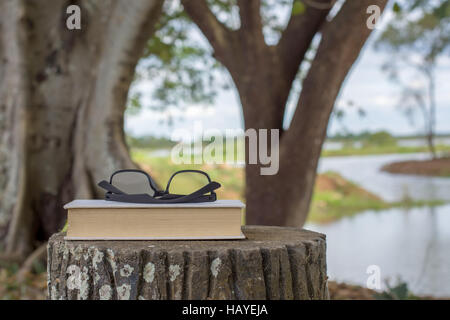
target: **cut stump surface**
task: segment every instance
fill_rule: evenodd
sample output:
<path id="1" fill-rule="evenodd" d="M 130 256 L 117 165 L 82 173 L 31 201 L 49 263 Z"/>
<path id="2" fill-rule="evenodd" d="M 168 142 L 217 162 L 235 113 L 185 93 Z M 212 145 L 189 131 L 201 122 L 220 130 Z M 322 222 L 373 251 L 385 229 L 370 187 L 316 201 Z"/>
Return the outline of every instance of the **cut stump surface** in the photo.
<path id="1" fill-rule="evenodd" d="M 48 297 L 53 300 L 64 299 L 141 299 L 145 300 L 162 299 L 328 299 L 326 264 L 326 246 L 325 235 L 310 231 L 293 228 L 254 226 L 244 226 L 242 230 L 248 239 L 242 240 L 216 241 L 65 241 L 63 232 L 51 236 L 48 245 Z"/>

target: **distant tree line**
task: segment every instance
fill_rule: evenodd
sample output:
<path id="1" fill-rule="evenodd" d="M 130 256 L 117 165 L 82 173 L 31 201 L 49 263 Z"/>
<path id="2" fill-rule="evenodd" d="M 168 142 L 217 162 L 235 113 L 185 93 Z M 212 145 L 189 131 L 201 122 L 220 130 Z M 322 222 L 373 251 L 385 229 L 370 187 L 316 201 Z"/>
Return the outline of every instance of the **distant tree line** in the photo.
<path id="1" fill-rule="evenodd" d="M 361 141 L 365 145 L 369 146 L 379 145 L 377 146 L 396 145 L 397 143 L 397 138 L 387 131 L 382 130 L 374 132 L 367 131 L 363 131 L 359 133 L 338 133 L 332 136 L 328 137 L 328 140 L 337 141 Z"/>
<path id="2" fill-rule="evenodd" d="M 127 145 L 131 148 L 138 148 L 161 149 L 168 149 L 173 147 L 177 143 L 165 137 L 157 137 L 149 135 L 137 137 L 137 136 L 128 135 L 126 138 Z"/>

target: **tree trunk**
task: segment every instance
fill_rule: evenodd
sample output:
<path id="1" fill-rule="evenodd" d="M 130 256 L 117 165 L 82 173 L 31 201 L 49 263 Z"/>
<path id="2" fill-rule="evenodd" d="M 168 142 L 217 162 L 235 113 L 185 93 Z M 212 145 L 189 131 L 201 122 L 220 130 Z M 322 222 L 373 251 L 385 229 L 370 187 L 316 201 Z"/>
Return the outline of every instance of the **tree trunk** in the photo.
<path id="1" fill-rule="evenodd" d="M 303 225 L 307 217 L 316 175 L 316 170 L 330 115 L 342 84 L 371 32 L 366 23 L 368 16 L 366 12 L 369 5 L 377 5 L 383 10 L 388 0 L 375 0 L 345 1 L 337 14 L 328 22 L 326 18 L 335 1 L 325 0 L 318 0 L 313 3 L 304 1 L 306 9 L 303 13 L 292 15 L 277 45 L 267 45 L 264 40 L 262 21 L 260 13 L 261 0 L 237 0 L 242 26 L 237 30 L 230 30 L 215 17 L 205 1 L 182 0 L 184 8 L 208 39 L 214 49 L 214 55 L 228 70 L 234 81 L 240 97 L 243 109 L 245 129 L 280 129 L 279 171 L 275 176 L 261 175 L 260 171 L 261 165 L 246 164 L 246 222 L 250 224 L 294 226 L 298 227 Z M 282 130 L 287 101 L 300 66 L 315 35 L 321 32 L 321 40 L 310 68 L 302 84 L 302 89 L 295 113 L 288 130 Z"/>
<path id="2" fill-rule="evenodd" d="M 62 234 L 56 234 L 50 239 L 48 247 L 48 295 L 51 300 L 80 299 L 139 299 L 148 300 L 171 299 L 236 299 L 240 300 L 255 299 L 328 299 L 326 264 L 326 244 L 324 235 L 309 231 L 291 228 L 246 226 L 242 229 L 248 239 L 240 241 L 137 241 L 130 242 L 110 241 L 65 241 Z"/>
<path id="3" fill-rule="evenodd" d="M 428 132 L 427 134 L 427 138 L 426 138 L 429 151 L 432 157 L 432 159 L 437 159 L 436 149 L 434 143 L 434 133 L 432 132 Z"/>
<path id="4" fill-rule="evenodd" d="M 37 240 L 45 240 L 62 226 L 67 216 L 61 206 L 75 197 L 84 198 L 94 197 L 98 194 L 95 183 L 111 174 L 115 169 L 135 166 L 129 158 L 123 132 L 123 115 L 129 86 L 133 78 L 135 67 L 161 11 L 162 0 L 125 1 L 78 1 L 57 0 L 37 1 L 1 0 L 0 5 L 0 227 L 0 238 L 6 253 L 15 253 L 23 256 L 31 251 Z M 81 6 L 81 30 L 70 30 L 66 27 L 67 7 L 72 4 Z"/>
<path id="5" fill-rule="evenodd" d="M 249 224 L 280 225 L 300 227 L 305 223 L 309 209 L 315 181 L 318 162 L 327 130 L 329 118 L 342 85 L 347 75 L 357 58 L 371 31 L 365 24 L 367 17 L 365 9 L 371 1 L 347 1 L 333 20 L 324 26 L 322 32 L 322 38 L 311 66 L 302 84 L 302 89 L 292 121 L 288 130 L 281 135 L 279 157 L 279 171 L 277 175 L 271 176 L 262 176 L 259 171 L 260 165 L 246 165 L 246 220 Z M 249 114 L 244 120 L 250 125 L 270 116 L 265 112 L 261 112 L 259 104 L 247 105 L 243 103 L 244 115 Z M 283 88 L 267 83 L 266 87 L 259 87 L 254 90 L 254 96 L 259 92 L 273 92 L 274 96 L 282 94 Z M 378 1 L 380 7 L 384 8 L 386 1 Z M 269 128 L 278 128 L 282 131 L 282 127 L 265 127 Z M 254 109 L 246 113 L 245 109 Z"/>
<path id="6" fill-rule="evenodd" d="M 430 65 L 429 69 L 426 72 L 428 80 L 428 90 L 429 110 L 428 117 L 429 115 L 427 129 L 427 141 L 428 147 L 433 159 L 437 158 L 436 150 L 434 142 L 435 131 L 436 113 L 436 100 L 435 96 L 436 92 L 435 85 L 435 79 L 434 66 Z M 426 117 L 424 121 L 427 121 Z"/>

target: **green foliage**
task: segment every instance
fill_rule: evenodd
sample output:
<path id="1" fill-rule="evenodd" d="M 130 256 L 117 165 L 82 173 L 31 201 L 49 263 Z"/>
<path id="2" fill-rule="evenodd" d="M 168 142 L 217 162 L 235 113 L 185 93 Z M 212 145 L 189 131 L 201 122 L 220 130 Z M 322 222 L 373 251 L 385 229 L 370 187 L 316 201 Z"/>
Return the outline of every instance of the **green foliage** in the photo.
<path id="1" fill-rule="evenodd" d="M 42 261 L 36 260 L 33 262 L 33 266 L 32 269 L 35 274 L 40 274 L 46 272 L 47 268 L 46 269 L 46 264 L 42 263 Z"/>
<path id="2" fill-rule="evenodd" d="M 394 53 L 400 53 L 411 54 L 411 52 L 422 55 L 425 61 L 434 62 L 437 56 L 444 53 L 448 53 L 450 41 L 450 0 L 431 1 L 417 0 L 415 1 L 403 1 L 401 6 L 396 2 L 393 8 L 395 15 L 376 43 L 377 47 L 389 50 Z"/>
<path id="3" fill-rule="evenodd" d="M 340 130 L 348 133 L 348 129 L 343 121 L 349 111 L 354 112 L 358 115 L 359 118 L 363 118 L 366 116 L 366 112 L 363 107 L 360 106 L 355 104 L 353 100 L 349 100 L 347 101 L 343 101 L 344 105 L 345 103 L 345 108 L 341 106 L 337 105 L 335 105 L 331 114 L 331 118 L 332 120 L 336 120 L 340 126 Z"/>
<path id="4" fill-rule="evenodd" d="M 379 131 L 374 133 L 373 133 L 366 136 L 362 141 L 364 145 L 369 146 L 389 146 L 396 145 L 397 141 L 391 134 L 386 131 Z"/>
<path id="5" fill-rule="evenodd" d="M 163 137 L 159 138 L 153 136 L 149 136 L 135 137 L 128 135 L 126 138 L 128 146 L 131 148 L 154 149 L 165 149 L 173 147 L 176 143 L 177 142 L 175 142 Z"/>
<path id="6" fill-rule="evenodd" d="M 128 103 L 129 112 L 135 113 L 143 107 L 148 107 L 155 110 L 163 110 L 169 107 L 183 107 L 187 104 L 201 104 L 212 103 L 217 93 L 218 84 L 216 72 L 221 66 L 211 57 L 211 49 L 197 37 L 203 37 L 200 33 L 196 32 L 196 27 L 188 18 L 182 7 L 171 2 L 165 2 L 164 12 L 156 26 L 156 30 L 153 36 L 148 42 L 143 56 L 137 68 L 137 76 L 133 84 Z M 152 79 L 151 97 L 145 101 L 150 101 L 145 103 L 142 94 L 143 89 L 138 88 L 141 81 Z"/>
<path id="7" fill-rule="evenodd" d="M 356 134 L 350 132 L 342 133 L 338 133 L 330 138 L 330 140 L 339 141 L 351 141 L 353 142 L 358 141 L 362 142 L 365 147 L 370 146 L 387 146 L 396 145 L 398 140 L 388 132 L 383 130 L 374 132 L 366 131 Z"/>
<path id="8" fill-rule="evenodd" d="M 393 10 L 395 13 L 399 13 L 401 12 L 401 8 L 399 4 L 396 2 L 395 2 L 393 6 Z"/>
<path id="9" fill-rule="evenodd" d="M 383 291 L 384 292 L 375 294 L 374 297 L 378 300 L 404 300 L 411 299 L 412 297 L 411 293 L 409 291 L 407 283 L 403 281 L 399 280 L 397 284 L 394 286 L 389 286 L 391 285 L 387 282 L 386 281 L 387 290 Z"/>
<path id="10" fill-rule="evenodd" d="M 141 101 L 142 94 L 139 92 L 131 92 L 128 98 L 127 107 L 126 112 L 131 115 L 134 115 L 140 112 L 142 106 Z"/>
<path id="11" fill-rule="evenodd" d="M 344 178 L 335 172 L 326 172 L 317 177 L 316 184 L 308 217 L 309 222 L 323 223 L 354 215 L 365 210 L 382 210 L 390 207 L 390 205 L 371 193 L 365 190 L 358 185 Z"/>
<path id="12" fill-rule="evenodd" d="M 154 110 L 163 111 L 170 107 L 183 108 L 190 104 L 198 104 L 202 105 L 213 104 L 219 89 L 229 89 L 233 87 L 232 82 L 224 68 L 213 56 L 213 52 L 208 42 L 184 11 L 182 5 L 172 1 L 166 1 L 163 10 L 163 14 L 156 26 L 154 36 L 149 40 L 143 56 L 138 66 L 136 78 L 130 91 L 127 107 L 127 114 L 135 114 L 143 108 L 150 108 Z M 286 24 L 285 19 L 280 19 L 280 11 L 292 9 L 292 14 L 301 14 L 304 10 L 304 5 L 301 1 L 285 0 L 263 0 L 261 4 L 261 15 L 264 27 L 263 31 L 269 44 L 275 43 L 279 37 Z M 209 7 L 219 20 L 232 30 L 240 28 L 239 11 L 236 0 L 207 0 Z M 151 79 L 151 88 L 140 88 L 141 81 Z M 147 91 L 151 92 L 150 96 L 145 95 Z"/>
<path id="13" fill-rule="evenodd" d="M 43 300 L 46 298 L 47 286 L 46 265 L 42 264 L 33 270 L 34 272 L 25 274 L 25 279 L 18 280 L 17 273 L 20 267 L 16 264 L 13 266 L 8 266 L 4 267 L 0 265 L 0 300 L 14 300 L 18 299 L 25 300 Z"/>
<path id="14" fill-rule="evenodd" d="M 296 15 L 303 14 L 305 11 L 305 6 L 303 2 L 299 0 L 295 0 L 292 9 L 292 15 Z"/>
<path id="15" fill-rule="evenodd" d="M 398 104 L 412 125 L 414 122 L 415 111 L 419 110 L 423 118 L 424 130 L 428 136 L 433 137 L 435 133 L 435 110 L 436 106 L 435 99 L 435 70 L 439 56 L 450 53 L 450 0 L 439 0 L 433 1 L 416 0 L 412 1 L 402 1 L 401 6 L 396 2 L 392 10 L 396 13 L 376 43 L 376 48 L 382 48 L 390 53 L 389 60 L 382 66 L 392 81 L 401 88 L 402 93 Z M 419 87 L 411 85 L 410 79 L 402 79 L 402 75 L 408 74 L 408 71 L 413 72 L 410 76 L 425 84 Z M 435 152 L 431 142 L 428 150 L 435 156 Z"/>

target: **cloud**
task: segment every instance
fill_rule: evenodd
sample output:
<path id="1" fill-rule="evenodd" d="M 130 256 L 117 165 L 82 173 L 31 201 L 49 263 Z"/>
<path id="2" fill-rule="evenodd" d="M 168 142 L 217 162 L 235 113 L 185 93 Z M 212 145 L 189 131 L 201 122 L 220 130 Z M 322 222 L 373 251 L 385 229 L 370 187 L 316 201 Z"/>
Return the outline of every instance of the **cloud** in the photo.
<path id="1" fill-rule="evenodd" d="M 395 108 L 398 102 L 398 96 L 393 95 L 389 95 L 379 94 L 373 99 L 373 103 L 374 107 L 379 108 L 385 108 L 390 109 Z"/>
<path id="2" fill-rule="evenodd" d="M 185 117 L 190 118 L 202 118 L 206 117 L 215 116 L 216 114 L 216 109 L 212 106 L 195 106 L 195 105 L 187 108 L 183 113 Z"/>

